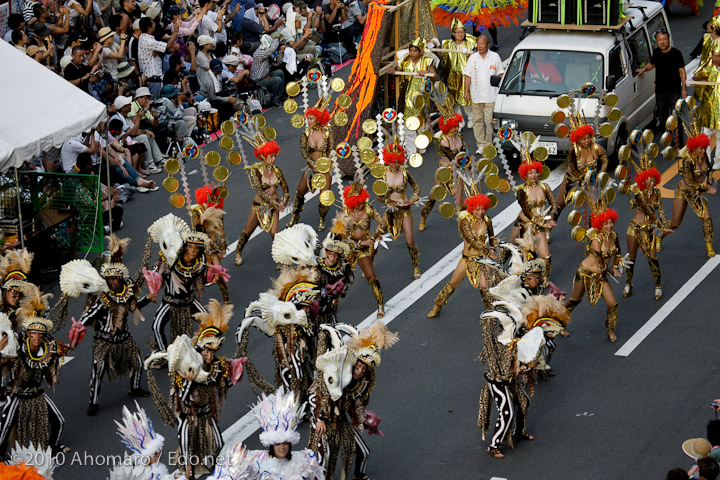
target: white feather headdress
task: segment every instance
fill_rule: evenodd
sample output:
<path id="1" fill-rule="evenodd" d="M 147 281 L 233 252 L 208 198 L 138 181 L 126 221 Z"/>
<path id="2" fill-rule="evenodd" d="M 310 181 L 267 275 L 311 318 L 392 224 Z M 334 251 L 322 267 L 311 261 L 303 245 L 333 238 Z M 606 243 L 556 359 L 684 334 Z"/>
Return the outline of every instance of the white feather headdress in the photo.
<path id="1" fill-rule="evenodd" d="M 11 450 L 10 459 L 7 463 L 9 465 L 17 465 L 21 463 L 34 467 L 39 475 L 49 480 L 52 480 L 52 475 L 56 466 L 51 448 L 41 449 L 40 446 L 35 447 L 31 442 L 29 446 L 21 446 L 17 441 L 15 447 Z"/>
<path id="2" fill-rule="evenodd" d="M 282 385 L 274 394 L 267 396 L 263 393 L 259 401 L 253 408 L 253 412 L 263 430 L 259 438 L 263 445 L 267 447 L 277 444 L 288 442 L 292 444 L 299 442 L 301 436 L 297 431 L 298 424 L 304 413 L 304 404 L 301 405 L 294 392 L 285 392 Z"/>
<path id="3" fill-rule="evenodd" d="M 137 412 L 131 413 L 125 405 L 123 408 L 123 414 L 122 423 L 115 421 L 115 423 L 118 427 L 118 434 L 121 438 L 124 445 L 131 451 L 133 456 L 146 456 L 150 457 L 162 450 L 165 440 L 163 436 L 155 432 L 152 422 L 148 417 L 144 409 L 140 407 L 136 401 Z"/>

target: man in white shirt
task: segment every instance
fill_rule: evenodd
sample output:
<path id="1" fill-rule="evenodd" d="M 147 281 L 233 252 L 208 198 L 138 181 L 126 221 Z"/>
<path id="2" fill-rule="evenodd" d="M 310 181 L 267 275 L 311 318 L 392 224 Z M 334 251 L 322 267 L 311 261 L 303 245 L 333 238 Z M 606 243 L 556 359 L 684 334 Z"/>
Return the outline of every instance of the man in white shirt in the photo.
<path id="1" fill-rule="evenodd" d="M 139 22 L 141 34 L 138 41 L 138 64 L 140 73 L 147 77 L 149 88 L 153 98 L 158 100 L 160 91 L 162 87 L 162 58 L 159 54 L 164 53 L 167 48 L 173 46 L 178 35 L 181 19 L 177 16 L 172 35 L 167 43 L 156 40 L 153 36 L 155 25 L 153 20 L 148 17 L 142 17 Z"/>
<path id="2" fill-rule="evenodd" d="M 95 140 L 95 132 L 94 128 L 84 139 L 80 137 L 74 137 L 70 140 L 64 143 L 61 149 L 61 162 L 62 168 L 65 173 L 78 173 L 74 170 L 79 155 L 83 153 L 95 154 L 98 148 L 98 146 Z"/>
<path id="3" fill-rule="evenodd" d="M 499 89 L 490 85 L 490 77 L 494 75 L 500 75 L 504 73 L 501 59 L 498 54 L 489 50 L 489 40 L 483 35 L 479 35 L 476 44 L 477 51 L 469 57 L 463 73 L 465 77 L 465 89 L 464 94 L 466 101 L 471 102 L 474 121 L 473 129 L 477 145 L 477 154 L 482 153 L 483 147 L 492 144 L 493 130 L 492 124 L 494 105 Z"/>

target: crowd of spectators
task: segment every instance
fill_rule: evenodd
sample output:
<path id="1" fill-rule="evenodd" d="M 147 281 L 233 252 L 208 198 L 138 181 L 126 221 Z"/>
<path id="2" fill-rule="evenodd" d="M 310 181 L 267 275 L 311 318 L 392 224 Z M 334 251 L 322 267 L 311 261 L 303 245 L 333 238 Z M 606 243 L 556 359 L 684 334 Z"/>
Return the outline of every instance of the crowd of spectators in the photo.
<path id="1" fill-rule="evenodd" d="M 31 168 L 52 172 L 100 174 L 105 210 L 113 209 L 114 230 L 122 226 L 122 208 L 118 205 L 136 193 L 156 191 L 159 187 L 149 176 L 161 172 L 165 160 L 176 150 L 191 142 L 200 142 L 236 111 L 247 108 L 254 112 L 281 104 L 285 98 L 285 84 L 299 78 L 310 68 L 318 68 L 330 76 L 332 63 L 340 63 L 356 56 L 356 44 L 362 32 L 370 0 L 314 0 L 310 6 L 301 0 L 285 4 L 257 3 L 252 0 L 225 0 L 221 5 L 212 0 L 147 1 L 123 0 L 29 0 L 24 3 L 22 12 L 10 14 L 4 40 L 107 106 L 107 120 L 94 129 L 65 143 L 62 148 L 52 149 L 30 163 Z"/>

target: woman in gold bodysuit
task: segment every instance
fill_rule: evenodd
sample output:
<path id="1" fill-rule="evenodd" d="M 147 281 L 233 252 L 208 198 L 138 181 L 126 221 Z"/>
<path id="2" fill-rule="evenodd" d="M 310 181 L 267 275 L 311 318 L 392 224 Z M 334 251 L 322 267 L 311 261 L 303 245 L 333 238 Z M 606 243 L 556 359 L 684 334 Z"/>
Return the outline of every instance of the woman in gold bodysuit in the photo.
<path id="1" fill-rule="evenodd" d="M 375 252 L 374 244 L 387 230 L 387 224 L 381 215 L 368 203 L 369 195 L 368 191 L 357 184 L 345 187 L 343 192 L 344 202 L 344 213 L 347 217 L 345 224 L 349 236 L 348 242 L 352 250 L 353 262 L 358 264 L 371 287 L 378 305 L 377 317 L 382 318 L 385 314 L 383 295 L 379 281 L 376 276 L 373 263 Z M 373 235 L 369 235 L 372 218 L 376 221 L 378 225 Z"/>
<path id="2" fill-rule="evenodd" d="M 441 116 L 439 120 L 439 127 L 442 133 L 438 139 L 437 150 L 440 156 L 439 161 L 439 167 L 451 167 L 456 166 L 455 159 L 460 152 L 467 152 L 467 147 L 462 137 L 459 132 L 459 126 L 462 122 L 462 115 L 456 114 L 453 116 Z M 449 193 L 454 193 L 456 205 L 462 205 L 462 198 L 463 184 L 459 177 L 455 186 L 452 181 L 443 184 Z M 421 211 L 421 220 L 419 226 L 419 231 L 424 231 L 426 227 L 426 221 L 434 206 L 435 200 L 430 197 Z M 470 156 L 466 165 L 457 167 L 461 168 L 471 168 Z M 439 183 L 435 177 L 433 187 Z"/>
<path id="3" fill-rule="evenodd" d="M 275 165 L 276 157 L 280 150 L 279 145 L 274 141 L 270 141 L 256 147 L 254 151 L 255 156 L 261 160 L 247 168 L 252 187 L 256 192 L 246 225 L 239 238 L 237 248 L 235 260 L 236 265 L 242 265 L 242 250 L 253 232 L 259 226 L 274 237 L 278 229 L 279 213 L 284 210 L 289 200 L 288 187 L 280 168 Z M 278 189 L 282 188 L 283 198 L 279 198 Z"/>
<path id="4" fill-rule="evenodd" d="M 566 195 L 574 188 L 581 183 L 587 171 L 593 168 L 597 173 L 606 172 L 608 165 L 608 158 L 604 148 L 596 143 L 593 138 L 595 133 L 591 125 L 584 125 L 571 132 L 570 137 L 572 144 L 568 156 L 568 165 L 555 202 L 556 206 L 553 216 L 553 220 L 557 221 L 560 214 L 566 205 Z"/>
<path id="5" fill-rule="evenodd" d="M 468 119 L 468 128 L 473 128 L 473 123 L 472 108 L 466 100 L 464 95 L 465 77 L 463 73 L 468 57 L 472 52 L 476 44 L 476 37 L 466 34 L 465 25 L 455 17 L 451 24 L 452 39 L 442 41 L 442 49 L 455 51 L 443 53 L 443 64 L 446 68 L 446 72 L 448 95 L 453 101 L 455 112 L 460 114 L 460 106 L 464 106 L 465 113 Z M 460 123 L 463 123 L 461 114 Z"/>
<path id="6" fill-rule="evenodd" d="M 301 136 L 300 145 L 301 153 L 307 164 L 298 186 L 293 206 L 292 216 L 286 227 L 294 225 L 299 219 L 303 208 L 306 193 L 309 189 L 312 193 L 315 189 L 312 184 L 312 177 L 318 173 L 316 166 L 317 160 L 322 157 L 330 158 L 330 153 L 334 147 L 333 137 L 328 124 L 331 115 L 327 110 L 320 108 L 308 108 L 305 114 L 307 125 Z M 325 228 L 325 219 L 330 208 L 320 203 L 319 208 L 320 217 L 318 230 L 322 232 Z M 326 181 L 325 186 L 319 190 L 326 191 L 331 187 L 331 179 L 330 172 L 324 173 Z"/>
<path id="7" fill-rule="evenodd" d="M 486 258 L 493 259 L 497 258 L 492 249 L 499 243 L 494 235 L 492 220 L 485 214 L 490 207 L 490 200 L 487 196 L 480 194 L 469 197 L 465 200 L 466 210 L 458 214 L 459 233 L 464 241 L 462 256 L 450 280 L 443 288 L 436 298 L 434 307 L 427 315 L 428 319 L 437 317 L 449 298 L 466 276 L 474 288 L 479 289 L 486 308 L 491 308 L 488 290 L 495 279 L 490 278 L 493 274 L 490 267 L 479 261 Z"/>
<path id="8" fill-rule="evenodd" d="M 679 171 L 681 175 L 681 179 L 675 190 L 673 205 L 673 213 L 670 228 L 675 229 L 679 227 L 683 219 L 688 204 L 702 222 L 704 238 L 708 257 L 714 257 L 715 253 L 712 245 L 713 235 L 713 224 L 709 212 L 708 203 L 704 196 L 706 192 L 712 194 L 716 193 L 706 150 L 709 145 L 709 138 L 704 134 L 699 135 L 688 139 L 686 146 L 688 153 L 685 157 L 680 159 Z"/>
<path id="9" fill-rule="evenodd" d="M 544 213 L 547 204 L 552 211 L 555 207 L 551 188 L 545 183 L 540 181 L 540 174 L 543 169 L 542 162 L 524 162 L 519 169 L 520 177 L 527 182 L 517 188 L 517 199 L 521 209 L 514 226 L 509 240 L 512 244 L 518 236 L 522 237 L 529 228 L 531 230 L 537 255 L 544 260 L 546 265 L 544 277 L 549 278 L 551 267 L 551 257 L 547 240 L 545 233 L 549 231 L 557 225 L 552 219 L 546 219 Z"/>
<path id="10" fill-rule="evenodd" d="M 385 216 L 392 238 L 397 240 L 402 230 L 410 255 L 413 268 L 413 278 L 418 279 L 421 275 L 419 267 L 419 252 L 413 237 L 413 224 L 411 206 L 419 200 L 420 189 L 412 175 L 405 166 L 405 150 L 397 140 L 383 149 L 383 162 L 387 166 L 383 178 L 387 186 L 387 192 L 378 198 L 386 205 L 387 209 Z M 405 197 L 408 184 L 414 192 L 409 200 Z"/>
<path id="11" fill-rule="evenodd" d="M 632 295 L 632 283 L 634 264 L 639 246 L 648 261 L 655 284 L 655 300 L 662 299 L 661 275 L 654 237 L 654 228 L 660 228 L 666 234 L 673 232 L 668 228 L 662 204 L 662 196 L 657 185 L 662 177 L 656 168 L 649 168 L 638 173 L 635 184 L 632 188 L 634 194 L 630 201 L 630 208 L 635 211 L 627 230 L 628 260 L 626 267 L 626 284 L 623 291 L 623 296 L 628 297 Z"/>
<path id="12" fill-rule="evenodd" d="M 608 273 L 618 277 L 623 276 L 618 269 L 623 263 L 617 233 L 612 230 L 618 218 L 617 212 L 610 208 L 592 215 L 591 220 L 591 228 L 586 235 L 589 241 L 586 247 L 586 257 L 582 262 L 575 275 L 573 288 L 571 296 L 565 303 L 565 307 L 571 312 L 581 303 L 583 295 L 587 293 L 589 303 L 594 307 L 602 296 L 607 306 L 606 320 L 605 324 L 609 340 L 614 343 L 618 340 L 615 331 L 617 321 L 618 305 L 614 294 L 607 278 Z"/>

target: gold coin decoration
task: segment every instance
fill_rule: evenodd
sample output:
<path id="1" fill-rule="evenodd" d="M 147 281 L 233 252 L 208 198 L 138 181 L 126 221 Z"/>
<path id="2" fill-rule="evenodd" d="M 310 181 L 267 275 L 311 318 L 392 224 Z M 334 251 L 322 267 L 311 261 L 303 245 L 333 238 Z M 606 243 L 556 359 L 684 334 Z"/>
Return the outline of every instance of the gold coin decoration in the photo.
<path id="1" fill-rule="evenodd" d="M 222 199 L 227 199 L 229 195 L 229 190 L 224 185 L 220 185 L 222 186 L 217 187 L 217 189 L 219 197 L 224 198 Z"/>
<path id="2" fill-rule="evenodd" d="M 294 82 L 289 82 L 286 86 L 286 92 L 289 96 L 294 97 L 298 95 L 301 91 L 301 87 L 298 83 L 293 81 Z"/>
<path id="3" fill-rule="evenodd" d="M 242 160 L 242 158 L 239 152 L 235 151 L 230 151 L 227 155 L 226 159 L 229 164 L 235 166 L 241 164 Z"/>
<path id="4" fill-rule="evenodd" d="M 492 164 L 490 160 L 484 159 L 480 159 L 476 164 L 476 168 L 478 172 L 482 172 L 484 170 L 489 168 Z"/>
<path id="5" fill-rule="evenodd" d="M 642 138 L 645 145 L 649 145 L 653 142 L 654 138 L 654 135 L 653 131 L 649 129 L 645 129 L 642 133 Z"/>
<path id="6" fill-rule="evenodd" d="M 687 96 L 685 99 L 689 109 L 690 108 L 692 110 L 695 108 L 696 104 L 696 98 L 693 96 Z"/>
<path id="7" fill-rule="evenodd" d="M 447 88 L 445 83 L 444 82 L 438 81 L 439 82 L 435 82 L 435 87 L 437 91 L 438 92 L 439 92 L 441 96 L 445 96 L 447 92 Z M 452 98 L 448 98 L 447 101 L 452 101 Z"/>
<path id="8" fill-rule="evenodd" d="M 372 135 L 376 133 L 377 131 L 377 125 L 375 121 L 376 120 L 368 119 L 362 122 L 362 129 L 364 133 L 368 135 Z"/>
<path id="9" fill-rule="evenodd" d="M 179 183 L 177 179 L 173 177 L 168 177 L 163 180 L 163 181 L 162 185 L 165 190 L 170 193 L 176 192 L 179 186 Z"/>
<path id="10" fill-rule="evenodd" d="M 586 235 L 586 229 L 584 226 L 578 225 L 573 228 L 571 232 L 571 237 L 576 241 L 580 242 L 584 240 Z"/>
<path id="11" fill-rule="evenodd" d="M 568 222 L 571 226 L 575 226 L 579 225 L 582 219 L 582 215 L 579 211 L 575 210 L 572 210 L 568 215 Z"/>
<path id="12" fill-rule="evenodd" d="M 271 141 L 276 139 L 277 135 L 276 131 L 273 127 L 269 126 L 268 126 L 263 129 L 263 133 L 266 139 Z"/>
<path id="13" fill-rule="evenodd" d="M 696 106 L 696 107 L 692 109 L 692 114 L 693 120 L 697 121 L 701 118 L 702 112 L 702 110 L 700 106 Z"/>
<path id="14" fill-rule="evenodd" d="M 291 124 L 294 128 L 302 128 L 305 124 L 305 120 L 303 116 L 297 113 L 296 113 L 291 116 L 290 122 Z"/>
<path id="15" fill-rule="evenodd" d="M 612 203 L 614 200 L 616 196 L 616 191 L 613 187 L 609 187 L 604 190 L 605 196 L 607 199 L 608 203 Z"/>
<path id="16" fill-rule="evenodd" d="M 342 94 L 337 98 L 336 103 L 340 108 L 345 109 L 349 108 L 352 103 L 352 100 L 350 96 L 346 94 Z"/>
<path id="17" fill-rule="evenodd" d="M 439 211 L 442 217 L 445 218 L 450 218 L 454 215 L 455 211 L 455 207 L 453 203 L 447 202 L 443 202 L 439 207 Z"/>
<path id="18" fill-rule="evenodd" d="M 243 111 L 239 111 L 234 114 L 234 120 L 238 125 L 242 126 L 246 125 L 249 121 L 249 116 Z"/>
<path id="19" fill-rule="evenodd" d="M 327 173 L 331 170 L 332 166 L 332 161 L 327 157 L 319 157 L 315 164 L 315 168 L 318 172 L 323 173 Z"/>
<path id="20" fill-rule="evenodd" d="M 610 179 L 610 175 L 606 172 L 602 172 L 597 175 L 597 181 L 601 187 L 601 188 L 605 188 Z"/>
<path id="21" fill-rule="evenodd" d="M 412 116 L 406 119 L 406 126 L 409 131 L 416 131 L 420 128 L 421 124 L 420 118 L 416 116 Z"/>
<path id="22" fill-rule="evenodd" d="M 545 162 L 549 156 L 549 150 L 545 147 L 543 146 L 539 146 L 535 148 L 533 152 L 533 156 L 536 160 L 541 162 Z"/>
<path id="23" fill-rule="evenodd" d="M 430 143 L 430 139 L 425 135 L 424 134 L 420 134 L 415 137 L 415 141 L 414 141 L 416 148 L 420 150 L 424 150 L 428 147 Z"/>
<path id="24" fill-rule="evenodd" d="M 335 201 L 335 194 L 330 190 L 326 190 L 320 194 L 319 200 L 322 205 L 325 206 L 331 206 Z"/>
<path id="25" fill-rule="evenodd" d="M 564 124 L 558 124 L 554 129 L 555 136 L 559 138 L 565 138 L 569 135 L 570 131 L 568 125 Z"/>
<path id="26" fill-rule="evenodd" d="M 558 96 L 557 103 L 558 107 L 562 109 L 568 108 L 571 105 L 572 101 L 570 96 L 566 94 L 565 94 Z"/>
<path id="27" fill-rule="evenodd" d="M 185 198 L 182 194 L 178 193 L 173 193 L 169 198 L 170 205 L 175 208 L 182 208 L 185 204 Z"/>
<path id="28" fill-rule="evenodd" d="M 331 82 L 331 89 L 335 92 L 341 92 L 345 87 L 345 83 L 343 79 L 338 77 L 335 77 Z"/>
<path id="29" fill-rule="evenodd" d="M 170 158 L 165 162 L 164 167 L 167 173 L 171 175 L 178 173 L 180 169 L 180 164 L 178 159 L 176 158 Z"/>
<path id="30" fill-rule="evenodd" d="M 526 131 L 521 133 L 521 137 L 524 141 L 526 144 L 530 144 L 534 143 L 536 139 L 536 135 L 532 132 L 530 131 Z"/>
<path id="31" fill-rule="evenodd" d="M 618 190 L 623 194 L 626 195 L 630 192 L 631 183 L 628 179 L 624 179 L 626 180 L 621 181 L 618 186 Z"/>
<path id="32" fill-rule="evenodd" d="M 364 137 L 364 136 L 357 140 L 356 146 L 360 151 L 368 149 L 372 149 L 373 142 L 372 141 L 369 137 Z M 374 122 L 373 125 L 375 125 Z"/>
<path id="33" fill-rule="evenodd" d="M 585 203 L 585 193 L 582 191 L 578 190 L 577 192 L 576 190 L 572 196 L 572 199 L 575 206 L 580 207 L 584 205 Z"/>
<path id="34" fill-rule="evenodd" d="M 423 158 L 422 154 L 416 152 L 416 153 L 411 154 L 408 161 L 409 165 L 414 168 L 417 168 L 421 166 L 423 162 Z"/>
<path id="35" fill-rule="evenodd" d="M 628 170 L 626 166 L 622 165 L 618 165 L 615 170 L 615 178 L 621 181 L 626 179 L 628 174 Z"/>
<path id="36" fill-rule="evenodd" d="M 388 183 L 381 179 L 377 179 L 374 183 L 372 188 L 374 193 L 378 196 L 384 196 L 388 191 Z"/>
<path id="37" fill-rule="evenodd" d="M 589 184 L 593 184 L 593 178 L 595 174 L 595 169 L 589 169 L 584 176 L 584 183 Z"/>
<path id="38" fill-rule="evenodd" d="M 675 115 L 670 115 L 667 119 L 665 125 L 667 130 L 672 131 L 676 130 L 678 126 L 678 117 Z"/>
<path id="39" fill-rule="evenodd" d="M 508 180 L 504 179 L 501 179 L 496 189 L 501 193 L 506 193 L 510 190 L 511 186 Z"/>
<path id="40" fill-rule="evenodd" d="M 233 135 L 235 132 L 235 126 L 233 122 L 228 120 L 224 121 L 221 125 L 221 129 L 224 135 Z"/>
<path id="41" fill-rule="evenodd" d="M 374 163 L 370 168 L 371 173 L 373 177 L 377 178 L 381 178 L 384 176 L 386 169 L 385 165 L 381 163 Z"/>
<path id="42" fill-rule="evenodd" d="M 565 120 L 566 116 L 565 112 L 562 110 L 555 110 L 551 115 L 551 120 L 556 124 L 560 124 Z"/>
<path id="43" fill-rule="evenodd" d="M 314 190 L 320 190 L 324 188 L 327 184 L 327 180 L 324 174 L 320 173 L 318 173 L 313 175 L 311 180 L 311 184 Z"/>
<path id="44" fill-rule="evenodd" d="M 491 163 L 488 169 L 487 173 L 489 174 L 493 174 L 497 175 L 499 171 L 499 169 L 497 165 L 493 163 Z"/>
<path id="45" fill-rule="evenodd" d="M 219 165 L 221 161 L 221 158 L 219 153 L 215 151 L 209 151 L 205 156 L 205 161 L 208 166 L 215 167 Z"/>
<path id="46" fill-rule="evenodd" d="M 543 165 L 543 167 L 542 171 L 539 176 L 540 180 L 545 180 L 550 176 L 551 172 L 549 166 L 545 165 Z"/>
<path id="47" fill-rule="evenodd" d="M 492 160 L 496 158 L 498 153 L 496 147 L 493 145 L 486 145 L 482 150 L 482 154 L 484 158 L 488 160 Z"/>
<path id="48" fill-rule="evenodd" d="M 679 98 L 676 102 L 674 108 L 676 111 L 682 114 L 685 110 L 687 105 L 683 98 Z"/>
<path id="49" fill-rule="evenodd" d="M 266 120 L 264 116 L 260 114 L 257 114 L 252 117 L 254 122 L 258 127 L 259 128 L 264 128 L 266 124 Z"/>
<path id="50" fill-rule="evenodd" d="M 232 149 L 234 145 L 233 139 L 230 137 L 226 135 L 222 136 L 219 143 L 222 150 L 227 151 L 228 151 Z"/>
<path id="51" fill-rule="evenodd" d="M 669 161 L 673 161 L 676 157 L 677 153 L 676 149 L 672 146 L 668 146 L 663 149 L 662 154 L 665 159 Z"/>
<path id="52" fill-rule="evenodd" d="M 618 104 L 619 100 L 619 97 L 614 93 L 608 93 L 605 97 L 603 103 L 608 106 L 610 107 L 614 107 Z"/>
<path id="53" fill-rule="evenodd" d="M 224 182 L 228 179 L 229 175 L 229 171 L 227 167 L 223 166 L 217 166 L 213 171 L 213 178 L 219 182 Z"/>
<path id="54" fill-rule="evenodd" d="M 500 177 L 497 175 L 489 175 L 485 177 L 485 182 L 486 186 L 490 189 L 496 189 L 498 186 L 500 182 Z"/>
<path id="55" fill-rule="evenodd" d="M 449 182 L 452 178 L 452 171 L 450 167 L 439 167 L 436 171 L 435 176 L 439 183 L 445 183 Z"/>
<path id="56" fill-rule="evenodd" d="M 413 99 L 412 103 L 416 110 L 422 110 L 425 105 L 425 100 L 423 95 L 421 94 L 417 94 Z"/>
<path id="57" fill-rule="evenodd" d="M 497 196 L 493 193 L 490 193 L 487 195 L 490 200 L 490 208 L 495 208 L 493 207 L 497 206 L 499 200 Z"/>
<path id="58" fill-rule="evenodd" d="M 603 138 L 607 138 L 611 136 L 614 130 L 614 125 L 608 122 L 604 122 L 606 123 L 602 123 L 599 127 L 599 133 Z"/>
<path id="59" fill-rule="evenodd" d="M 641 141 L 642 137 L 642 131 L 638 129 L 635 129 L 630 133 L 629 140 L 631 144 L 636 145 Z"/>
<path id="60" fill-rule="evenodd" d="M 657 157 L 659 153 L 659 146 L 655 143 L 651 143 L 647 148 L 647 153 L 650 159 L 653 159 Z"/>
<path id="61" fill-rule="evenodd" d="M 347 114 L 343 111 L 339 111 L 334 114 L 333 120 L 336 125 L 341 127 L 346 125 L 347 124 L 349 119 Z"/>
<path id="62" fill-rule="evenodd" d="M 608 117 L 607 117 L 610 122 L 618 122 L 622 117 L 622 112 L 620 109 L 616 108 L 612 108 L 608 113 Z"/>
<path id="63" fill-rule="evenodd" d="M 286 100 L 285 100 L 283 104 L 283 108 L 285 112 L 289 114 L 293 114 L 297 111 L 298 107 L 297 103 L 294 99 L 290 98 Z"/>
<path id="64" fill-rule="evenodd" d="M 671 145 L 673 141 L 673 134 L 670 132 L 666 131 L 661 135 L 660 139 L 660 143 L 663 147 L 667 147 Z"/>
<path id="65" fill-rule="evenodd" d="M 368 165 L 374 162 L 376 158 L 376 155 L 374 151 L 370 149 L 363 149 L 365 150 L 361 150 L 360 155 L 361 161 L 366 165 Z"/>
<path id="66" fill-rule="evenodd" d="M 447 194 L 447 190 L 444 185 L 439 184 L 435 185 L 431 188 L 430 195 L 431 198 L 436 201 L 443 201 Z"/>
<path id="67" fill-rule="evenodd" d="M 618 151 L 618 155 L 620 159 L 624 162 L 626 162 L 630 159 L 632 152 L 631 148 L 627 145 L 623 145 L 619 147 Z"/>

